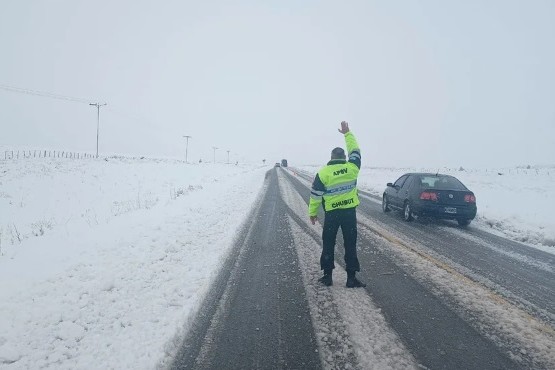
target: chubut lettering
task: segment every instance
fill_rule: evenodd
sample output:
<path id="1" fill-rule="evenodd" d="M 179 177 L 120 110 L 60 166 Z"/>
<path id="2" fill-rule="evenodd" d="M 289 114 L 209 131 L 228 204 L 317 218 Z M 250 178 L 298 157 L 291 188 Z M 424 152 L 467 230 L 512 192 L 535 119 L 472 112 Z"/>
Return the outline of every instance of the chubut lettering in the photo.
<path id="1" fill-rule="evenodd" d="M 354 199 L 353 198 L 349 198 L 351 199 L 348 199 L 340 201 L 333 203 L 332 204 L 332 208 L 334 208 L 334 209 L 339 207 L 348 205 L 354 203 Z"/>

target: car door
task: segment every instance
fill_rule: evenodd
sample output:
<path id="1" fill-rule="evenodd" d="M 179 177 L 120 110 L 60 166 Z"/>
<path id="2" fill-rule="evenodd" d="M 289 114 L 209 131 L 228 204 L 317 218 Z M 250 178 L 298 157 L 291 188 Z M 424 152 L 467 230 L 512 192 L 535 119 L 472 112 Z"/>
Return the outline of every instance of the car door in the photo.
<path id="1" fill-rule="evenodd" d="M 404 206 L 404 202 L 406 199 L 410 199 L 411 194 L 412 190 L 412 184 L 415 177 L 414 175 L 409 175 L 407 179 L 404 182 L 399 191 L 399 196 L 400 206 L 402 207 Z"/>
<path id="2" fill-rule="evenodd" d="M 400 192 L 405 182 L 408 177 L 408 175 L 404 175 L 397 179 L 391 188 L 390 196 L 389 200 L 390 204 L 394 206 L 399 208 L 402 207 L 402 202 L 404 201 L 399 198 L 403 195 Z"/>

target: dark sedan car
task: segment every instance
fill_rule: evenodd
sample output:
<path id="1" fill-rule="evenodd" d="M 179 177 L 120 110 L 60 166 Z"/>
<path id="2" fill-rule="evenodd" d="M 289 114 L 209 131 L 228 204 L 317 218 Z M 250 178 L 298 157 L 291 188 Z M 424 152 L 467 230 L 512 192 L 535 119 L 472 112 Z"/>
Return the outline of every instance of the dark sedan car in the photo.
<path id="1" fill-rule="evenodd" d="M 402 210 L 405 221 L 412 221 L 415 215 L 425 217 L 456 220 L 462 226 L 467 226 L 475 218 L 477 210 L 475 194 L 455 177 L 442 174 L 420 173 L 408 173 L 403 175 L 393 183 L 388 183 L 382 199 L 382 208 L 385 213 L 392 209 Z"/>

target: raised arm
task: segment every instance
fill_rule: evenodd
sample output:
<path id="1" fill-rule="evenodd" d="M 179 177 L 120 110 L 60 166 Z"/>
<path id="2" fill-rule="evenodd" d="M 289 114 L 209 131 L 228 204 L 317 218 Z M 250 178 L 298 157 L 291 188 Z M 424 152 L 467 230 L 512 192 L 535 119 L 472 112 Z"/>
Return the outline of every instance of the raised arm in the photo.
<path id="1" fill-rule="evenodd" d="M 337 129 L 340 133 L 344 134 L 348 153 L 348 161 L 354 164 L 359 168 L 361 167 L 361 158 L 360 149 L 356 139 L 354 135 L 350 130 L 347 122 L 343 121 L 341 123 L 341 129 Z"/>

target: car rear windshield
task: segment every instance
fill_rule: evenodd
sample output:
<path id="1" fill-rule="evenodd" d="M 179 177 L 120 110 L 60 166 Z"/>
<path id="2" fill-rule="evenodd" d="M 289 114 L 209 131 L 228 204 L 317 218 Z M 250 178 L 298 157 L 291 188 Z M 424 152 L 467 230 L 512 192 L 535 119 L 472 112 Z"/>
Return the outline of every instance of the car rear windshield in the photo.
<path id="1" fill-rule="evenodd" d="M 421 184 L 421 188 L 431 188 L 441 190 L 467 190 L 465 186 L 457 179 L 453 177 L 449 176 L 435 176 L 420 176 Z"/>

